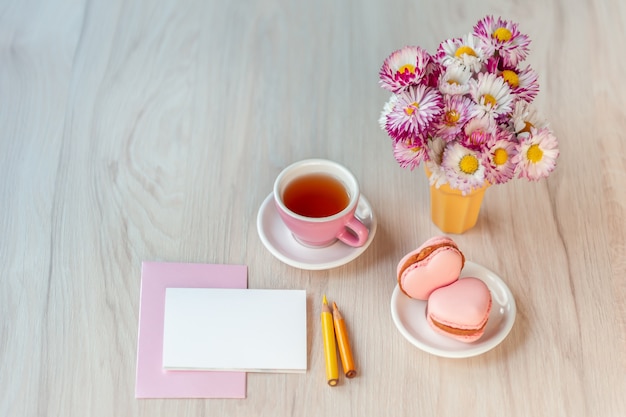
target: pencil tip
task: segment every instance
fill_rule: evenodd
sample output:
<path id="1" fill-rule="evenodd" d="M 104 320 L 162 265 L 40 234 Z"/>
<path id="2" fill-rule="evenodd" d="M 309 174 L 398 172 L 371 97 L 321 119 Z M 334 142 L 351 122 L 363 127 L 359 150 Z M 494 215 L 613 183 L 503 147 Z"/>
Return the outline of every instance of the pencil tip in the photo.
<path id="1" fill-rule="evenodd" d="M 327 301 L 325 293 L 323 296 L 323 304 L 326 304 L 327 306 Z"/>
<path id="2" fill-rule="evenodd" d="M 333 303 L 333 309 L 338 310 L 338 308 L 335 302 L 333 301 L 332 305 Z"/>

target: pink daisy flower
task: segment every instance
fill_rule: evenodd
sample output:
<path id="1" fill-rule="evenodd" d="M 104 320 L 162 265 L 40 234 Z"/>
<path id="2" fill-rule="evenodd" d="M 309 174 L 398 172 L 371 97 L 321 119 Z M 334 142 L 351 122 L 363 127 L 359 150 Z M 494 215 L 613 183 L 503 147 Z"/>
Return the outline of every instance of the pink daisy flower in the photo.
<path id="1" fill-rule="evenodd" d="M 454 140 L 457 135 L 461 133 L 464 126 L 470 118 L 474 104 L 468 97 L 456 95 L 452 96 L 445 95 L 443 103 L 443 111 L 438 121 L 435 126 L 436 135 L 440 136 L 446 141 Z"/>
<path id="2" fill-rule="evenodd" d="M 502 184 L 512 179 L 515 174 L 515 165 L 512 160 L 516 153 L 516 143 L 513 139 L 513 134 L 507 130 L 501 129 L 497 129 L 497 133 L 487 145 L 487 151 L 483 153 L 483 158 L 482 162 L 485 167 L 485 176 L 488 181 L 493 184 Z"/>
<path id="3" fill-rule="evenodd" d="M 427 149 L 419 139 L 408 139 L 404 140 L 401 140 L 394 143 L 393 153 L 396 160 L 402 168 L 409 168 L 412 170 L 418 166 L 426 157 Z"/>
<path id="4" fill-rule="evenodd" d="M 474 28 L 474 35 L 486 43 L 490 44 L 497 54 L 501 59 L 504 66 L 516 66 L 528 56 L 530 40 L 527 35 L 520 33 L 517 24 L 499 18 L 495 19 L 491 16 L 486 16 L 477 23 Z"/>
<path id="5" fill-rule="evenodd" d="M 393 52 L 384 62 L 379 73 L 380 81 L 380 85 L 385 89 L 395 93 L 401 91 L 411 85 L 420 83 L 425 74 L 428 63 L 431 61 L 431 57 L 425 50 L 418 46 L 407 46 L 403 48 Z"/>
<path id="6" fill-rule="evenodd" d="M 558 141 L 551 131 L 547 128 L 538 129 L 532 128 L 530 133 L 517 136 L 520 140 L 518 147 L 518 153 L 514 156 L 513 161 L 517 166 L 517 173 L 520 178 L 524 178 L 535 181 L 548 176 L 554 169 L 556 165 L 556 160 L 559 156 Z"/>
<path id="7" fill-rule="evenodd" d="M 480 118 L 473 118 L 467 122 L 461 134 L 457 138 L 460 143 L 465 147 L 477 150 L 481 150 L 492 140 L 496 133 L 496 125 L 494 120 L 487 116 Z"/>
<path id="8" fill-rule="evenodd" d="M 484 67 L 486 72 L 495 74 L 499 74 L 500 72 L 500 58 L 497 56 L 489 56 L 485 61 Z"/>
<path id="9" fill-rule="evenodd" d="M 385 128 L 389 135 L 397 141 L 410 137 L 421 137 L 433 120 L 440 115 L 443 106 L 441 94 L 435 89 L 421 85 L 416 86 L 411 86 L 396 95 L 396 101 L 391 112 L 387 113 Z"/>
<path id="10" fill-rule="evenodd" d="M 436 88 L 437 87 L 443 70 L 441 65 L 434 61 L 431 56 L 431 59 L 427 65 L 426 64 L 426 69 L 423 78 L 422 83 L 430 87 Z"/>
<path id="11" fill-rule="evenodd" d="M 528 102 L 532 102 L 539 92 L 538 75 L 529 65 L 525 69 L 519 70 L 514 68 L 510 69 L 505 69 L 500 72 L 500 76 L 504 79 L 511 89 L 514 96 L 514 101 L 522 100 Z"/>

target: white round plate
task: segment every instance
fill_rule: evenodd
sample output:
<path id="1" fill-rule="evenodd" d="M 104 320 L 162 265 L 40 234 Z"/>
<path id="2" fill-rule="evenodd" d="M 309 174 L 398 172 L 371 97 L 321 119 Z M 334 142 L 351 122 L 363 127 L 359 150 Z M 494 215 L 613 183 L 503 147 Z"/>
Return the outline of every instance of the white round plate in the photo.
<path id="1" fill-rule="evenodd" d="M 376 218 L 370 205 L 366 198 L 361 194 L 355 215 L 369 229 L 369 237 L 363 246 L 355 248 L 338 241 L 328 246 L 321 248 L 310 248 L 299 243 L 281 220 L 273 201 L 272 192 L 264 201 L 259 210 L 257 218 L 257 230 L 263 244 L 279 260 L 293 267 L 310 270 L 324 270 L 344 265 L 357 257 L 367 249 L 373 239 L 376 232 L 377 224 Z"/>
<path id="2" fill-rule="evenodd" d="M 492 297 L 492 307 L 484 334 L 479 340 L 471 343 L 461 342 L 437 333 L 431 328 L 426 319 L 426 312 L 427 302 L 410 298 L 401 291 L 398 285 L 394 289 L 391 300 L 391 312 L 394 323 L 402 335 L 414 345 L 424 351 L 438 356 L 452 358 L 464 358 L 479 355 L 497 346 L 509 333 L 514 323 L 516 314 L 516 305 L 512 293 L 499 276 L 482 266 L 472 262 L 466 261 L 460 277 L 475 277 L 480 279 L 489 287 Z"/>

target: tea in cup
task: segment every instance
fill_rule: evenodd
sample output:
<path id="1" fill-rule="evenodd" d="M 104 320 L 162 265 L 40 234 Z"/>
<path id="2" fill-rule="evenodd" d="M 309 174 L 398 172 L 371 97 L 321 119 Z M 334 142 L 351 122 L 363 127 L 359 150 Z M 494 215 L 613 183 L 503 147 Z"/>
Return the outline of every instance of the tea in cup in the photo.
<path id="1" fill-rule="evenodd" d="M 310 247 L 324 247 L 333 243 L 338 239 L 349 246 L 358 247 L 364 245 L 368 239 L 369 230 L 355 215 L 360 195 L 359 185 L 353 174 L 346 168 L 335 162 L 323 159 L 307 159 L 288 166 L 276 178 L 273 191 L 274 201 L 281 219 L 299 242 Z"/>

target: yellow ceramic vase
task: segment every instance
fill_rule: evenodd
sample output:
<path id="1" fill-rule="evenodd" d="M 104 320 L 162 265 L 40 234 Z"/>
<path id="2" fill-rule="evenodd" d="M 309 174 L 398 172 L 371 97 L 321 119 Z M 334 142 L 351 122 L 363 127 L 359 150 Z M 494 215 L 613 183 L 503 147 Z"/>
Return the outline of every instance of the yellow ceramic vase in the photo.
<path id="1" fill-rule="evenodd" d="M 479 215 L 481 206 L 485 190 L 491 185 L 487 183 L 482 187 L 464 195 L 458 189 L 452 189 L 448 184 L 444 184 L 437 188 L 431 185 L 430 188 L 431 210 L 431 218 L 434 224 L 444 233 L 461 234 L 475 226 Z M 427 175 L 430 176 L 430 172 L 426 171 Z"/>

